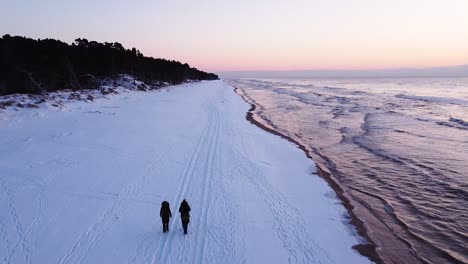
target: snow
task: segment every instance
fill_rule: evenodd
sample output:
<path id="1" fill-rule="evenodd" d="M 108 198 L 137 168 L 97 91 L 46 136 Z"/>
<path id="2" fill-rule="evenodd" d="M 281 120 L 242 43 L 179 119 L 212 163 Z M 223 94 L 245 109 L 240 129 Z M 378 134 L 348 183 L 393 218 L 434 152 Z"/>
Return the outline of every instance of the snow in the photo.
<path id="1" fill-rule="evenodd" d="M 69 104 L 70 102 L 81 101 L 87 102 L 102 99 L 107 99 L 109 94 L 128 93 L 133 90 L 145 91 L 149 90 L 162 89 L 169 84 L 165 82 L 157 82 L 153 85 L 149 85 L 143 82 L 138 80 L 131 76 L 126 74 L 118 74 L 115 79 L 105 78 L 107 79 L 98 79 L 99 89 L 84 89 L 79 91 L 67 90 L 62 90 L 41 94 L 15 94 L 0 96 L 0 111 L 5 110 L 10 110 L 18 111 L 23 108 L 52 108 L 50 107 L 62 108 L 65 104 Z M 194 82 L 190 80 L 187 82 Z"/>
<path id="2" fill-rule="evenodd" d="M 330 187 L 315 174 L 315 165 L 296 146 L 249 123 L 245 118 L 249 105 L 233 92 L 233 88 L 220 81 L 212 81 L 180 85 L 164 90 L 143 92 L 135 91 L 117 94 L 89 102 L 66 102 L 61 108 L 47 107 L 36 109 L 2 110 L 0 122 L 0 258 L 2 263 L 370 263 L 368 259 L 359 254 L 350 247 L 363 241 L 349 224 L 346 211 Z M 185 197 L 192 209 L 188 236 L 183 235 L 177 207 Z M 162 200 L 169 200 L 174 217 L 170 220 L 170 233 L 163 233 L 159 212 Z"/>

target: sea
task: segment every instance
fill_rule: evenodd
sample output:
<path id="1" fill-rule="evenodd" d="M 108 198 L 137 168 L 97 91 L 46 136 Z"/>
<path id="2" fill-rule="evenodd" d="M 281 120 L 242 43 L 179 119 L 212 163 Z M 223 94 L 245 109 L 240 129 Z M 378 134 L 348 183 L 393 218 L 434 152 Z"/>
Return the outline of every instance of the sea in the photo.
<path id="1" fill-rule="evenodd" d="M 350 209 L 363 224 L 370 241 L 376 245 L 378 254 L 384 263 L 468 263 L 468 78 L 462 77 L 445 78 L 248 78 L 228 80 L 248 101 L 256 106 L 253 117 L 259 122 L 295 140 L 307 149 L 318 166 L 329 172 L 333 181 L 337 183 L 351 203 Z"/>

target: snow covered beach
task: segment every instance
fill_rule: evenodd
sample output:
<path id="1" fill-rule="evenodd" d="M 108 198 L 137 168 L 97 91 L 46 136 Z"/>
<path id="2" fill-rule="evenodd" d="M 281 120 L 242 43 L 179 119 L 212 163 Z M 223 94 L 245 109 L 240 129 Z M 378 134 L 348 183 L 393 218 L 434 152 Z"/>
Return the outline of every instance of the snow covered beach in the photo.
<path id="1" fill-rule="evenodd" d="M 246 121 L 245 115 L 250 106 L 234 93 L 233 88 L 220 81 L 212 81 L 177 86 L 163 91 L 121 93 L 91 102 L 67 103 L 63 108 L 33 109 L 1 112 L 0 125 L 0 255 L 1 263 L 369 263 L 368 259 L 360 255 L 350 247 L 362 242 L 350 225 L 346 210 L 326 182 L 315 175 L 316 168 L 303 152 L 290 142 L 262 130 Z M 192 214 L 187 237 L 183 235 L 177 208 L 184 197 L 191 204 Z M 169 225 L 170 233 L 163 233 L 158 211 L 163 199 L 169 201 L 174 216 Z"/>

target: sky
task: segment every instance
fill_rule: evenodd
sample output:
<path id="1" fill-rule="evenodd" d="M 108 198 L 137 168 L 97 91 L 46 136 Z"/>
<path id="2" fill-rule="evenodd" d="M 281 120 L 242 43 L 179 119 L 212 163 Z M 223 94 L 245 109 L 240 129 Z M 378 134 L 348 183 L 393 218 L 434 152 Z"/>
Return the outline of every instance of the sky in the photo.
<path id="1" fill-rule="evenodd" d="M 76 1 L 54 0 L 0 0 L 0 34 L 20 35 L 35 38 L 56 38 L 71 44 L 78 37 L 103 42 L 120 42 L 127 48 L 135 47 L 147 56 L 177 60 L 206 71 L 218 72 L 271 70 L 276 71 L 315 70 L 346 70 L 416 68 L 463 65 L 468 63 L 468 0 L 394 0 L 388 1 L 366 0 L 237 0 L 233 1 L 211 0 L 84 0 Z"/>

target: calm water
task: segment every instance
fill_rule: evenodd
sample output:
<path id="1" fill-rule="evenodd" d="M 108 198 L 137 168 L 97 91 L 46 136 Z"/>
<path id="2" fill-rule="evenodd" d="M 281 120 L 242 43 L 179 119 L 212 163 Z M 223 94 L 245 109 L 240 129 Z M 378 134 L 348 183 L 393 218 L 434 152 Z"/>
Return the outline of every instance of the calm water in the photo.
<path id="1" fill-rule="evenodd" d="M 365 222 L 370 236 L 379 247 L 379 252 L 386 262 L 407 263 L 419 262 L 438 263 L 468 263 L 468 78 L 348 78 L 324 79 L 320 78 L 300 79 L 285 78 L 281 79 L 242 79 L 228 81 L 241 90 L 257 107 L 256 118 L 307 146 L 314 154 L 314 158 L 319 165 L 327 168 L 343 188 L 355 207 L 355 214 Z"/>

